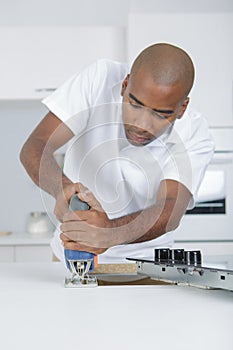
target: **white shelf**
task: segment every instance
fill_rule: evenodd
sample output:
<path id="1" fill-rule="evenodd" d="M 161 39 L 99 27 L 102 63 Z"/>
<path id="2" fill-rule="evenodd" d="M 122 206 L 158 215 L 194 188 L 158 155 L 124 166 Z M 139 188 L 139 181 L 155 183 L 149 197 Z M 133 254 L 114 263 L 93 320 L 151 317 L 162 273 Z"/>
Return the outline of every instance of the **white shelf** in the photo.
<path id="1" fill-rule="evenodd" d="M 41 235 L 43 234 L 33 235 L 25 232 L 17 233 L 15 232 L 8 235 L 0 237 L 0 246 L 9 246 L 32 245 L 36 246 L 39 245 L 49 245 L 52 237 L 52 233 L 46 234 Z"/>

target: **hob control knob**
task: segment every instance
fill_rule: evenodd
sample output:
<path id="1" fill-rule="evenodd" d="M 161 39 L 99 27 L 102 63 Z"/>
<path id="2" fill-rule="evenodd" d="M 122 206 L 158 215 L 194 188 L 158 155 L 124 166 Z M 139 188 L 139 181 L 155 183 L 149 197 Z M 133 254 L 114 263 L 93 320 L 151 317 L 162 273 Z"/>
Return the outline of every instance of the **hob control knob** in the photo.
<path id="1" fill-rule="evenodd" d="M 158 248 L 160 249 L 155 249 L 154 252 L 154 258 L 155 262 L 163 263 L 167 263 L 169 262 L 170 254 L 170 249 L 168 248 Z"/>
<path id="2" fill-rule="evenodd" d="M 192 265 L 197 266 L 201 265 L 202 262 L 201 251 L 197 250 L 199 251 L 185 251 L 185 263 L 188 265 Z"/>
<path id="3" fill-rule="evenodd" d="M 183 264 L 184 262 L 184 249 L 171 249 L 170 252 L 170 262 L 173 264 Z"/>

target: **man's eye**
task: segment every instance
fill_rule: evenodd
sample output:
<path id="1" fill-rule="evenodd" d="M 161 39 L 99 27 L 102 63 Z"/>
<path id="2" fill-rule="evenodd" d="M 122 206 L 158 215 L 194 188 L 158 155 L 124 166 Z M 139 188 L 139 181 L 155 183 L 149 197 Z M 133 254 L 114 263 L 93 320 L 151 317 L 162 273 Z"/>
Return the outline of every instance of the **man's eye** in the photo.
<path id="1" fill-rule="evenodd" d="M 139 109 L 143 106 L 139 106 L 141 105 L 134 103 L 136 102 L 129 101 L 129 104 L 134 108 Z"/>
<path id="2" fill-rule="evenodd" d="M 165 120 L 167 119 L 171 116 L 167 114 L 162 114 L 155 111 L 152 111 L 152 115 L 155 117 L 160 118 L 158 119 Z"/>
<path id="3" fill-rule="evenodd" d="M 166 116 L 159 113 L 155 111 L 152 111 L 152 115 L 155 117 L 159 118 L 160 119 L 166 119 Z"/>

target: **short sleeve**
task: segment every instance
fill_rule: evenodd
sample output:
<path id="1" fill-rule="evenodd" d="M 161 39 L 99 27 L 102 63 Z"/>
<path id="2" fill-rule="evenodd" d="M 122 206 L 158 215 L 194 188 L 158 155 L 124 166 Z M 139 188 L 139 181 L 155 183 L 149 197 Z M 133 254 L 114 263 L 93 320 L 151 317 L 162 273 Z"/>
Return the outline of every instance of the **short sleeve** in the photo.
<path id="1" fill-rule="evenodd" d="M 43 104 L 72 130 L 74 134 L 78 134 L 84 130 L 87 124 L 89 116 L 89 110 L 92 103 L 92 85 L 95 80 L 97 67 L 97 63 L 95 62 L 86 68 L 80 73 L 73 76 L 68 80 L 49 96 L 42 100 Z"/>
<path id="2" fill-rule="evenodd" d="M 198 190 L 203 179 L 207 167 L 214 153 L 214 144 L 207 122 L 204 118 L 198 118 L 198 120 L 193 120 L 193 124 L 188 133 L 186 131 L 186 138 L 182 137 L 182 131 L 180 136 L 177 132 L 176 138 L 179 142 L 174 143 L 169 149 L 167 158 L 163 168 L 163 179 L 171 179 L 181 183 L 189 190 L 193 197 L 189 205 L 189 210 L 193 207 L 197 196 Z"/>

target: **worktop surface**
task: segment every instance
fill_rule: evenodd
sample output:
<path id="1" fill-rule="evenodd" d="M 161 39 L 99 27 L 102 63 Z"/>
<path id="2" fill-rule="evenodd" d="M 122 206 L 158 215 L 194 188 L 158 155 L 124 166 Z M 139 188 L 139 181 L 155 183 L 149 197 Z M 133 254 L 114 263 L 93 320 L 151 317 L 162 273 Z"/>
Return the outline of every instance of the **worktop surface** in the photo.
<path id="1" fill-rule="evenodd" d="M 205 290 L 187 287 L 168 285 L 126 286 L 100 286 L 95 288 L 69 289 L 64 287 L 64 278 L 68 273 L 64 266 L 58 262 L 49 263 L 0 263 L 0 338 L 1 348 L 5 350 L 47 350 L 84 349 L 133 350 L 149 348 L 202 350 L 233 349 L 233 292 L 217 290 Z"/>

